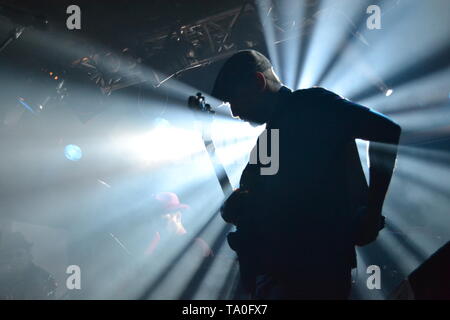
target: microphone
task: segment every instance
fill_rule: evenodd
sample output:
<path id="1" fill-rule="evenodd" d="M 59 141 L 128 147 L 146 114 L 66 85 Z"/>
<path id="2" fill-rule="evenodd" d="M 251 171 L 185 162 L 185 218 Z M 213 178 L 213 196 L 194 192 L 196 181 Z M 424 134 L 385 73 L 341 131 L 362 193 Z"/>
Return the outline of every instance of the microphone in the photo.
<path id="1" fill-rule="evenodd" d="M 8 5 L 0 4 L 0 15 L 10 19 L 12 23 L 19 25 L 23 27 L 33 27 L 40 30 L 46 30 L 48 27 L 48 21 L 45 16 L 39 15 L 35 15 L 31 12 L 9 6 Z"/>

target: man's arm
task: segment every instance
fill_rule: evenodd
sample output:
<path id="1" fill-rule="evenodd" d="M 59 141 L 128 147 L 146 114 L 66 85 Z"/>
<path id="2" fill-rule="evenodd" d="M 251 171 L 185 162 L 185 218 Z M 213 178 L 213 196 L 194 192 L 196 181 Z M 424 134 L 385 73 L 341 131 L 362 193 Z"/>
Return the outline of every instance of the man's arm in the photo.
<path id="1" fill-rule="evenodd" d="M 379 113 L 373 111 L 363 106 L 352 102 L 324 88 L 317 87 L 307 90 L 312 98 L 320 99 L 324 105 L 334 106 L 328 110 L 334 112 L 335 118 L 342 123 L 341 129 L 353 139 L 361 139 L 369 141 L 369 149 L 368 156 L 370 165 L 369 176 L 369 197 L 367 207 L 364 214 L 359 217 L 358 232 L 356 241 L 356 245 L 361 246 L 365 245 L 375 240 L 379 231 L 384 227 L 384 218 L 382 215 L 382 207 L 394 169 L 397 152 L 397 147 L 399 142 L 401 131 L 401 127 L 389 118 Z"/>
<path id="2" fill-rule="evenodd" d="M 356 244 L 360 246 L 365 245 L 375 240 L 384 223 L 384 218 L 382 215 L 382 207 L 392 176 L 394 170 L 401 131 L 401 127 L 390 119 L 383 115 L 365 108 L 354 109 L 355 123 L 352 130 L 354 138 L 358 138 L 370 141 L 368 153 L 369 163 L 369 194 L 367 211 L 361 218 Z"/>

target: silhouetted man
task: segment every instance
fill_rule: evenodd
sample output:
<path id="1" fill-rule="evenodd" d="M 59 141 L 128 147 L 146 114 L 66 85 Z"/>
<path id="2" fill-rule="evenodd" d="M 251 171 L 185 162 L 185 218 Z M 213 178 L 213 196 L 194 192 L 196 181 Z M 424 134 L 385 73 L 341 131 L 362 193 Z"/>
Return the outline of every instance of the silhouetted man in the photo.
<path id="1" fill-rule="evenodd" d="M 248 164 L 241 177 L 240 188 L 233 193 L 224 205 L 222 213 L 224 220 L 237 226 L 237 231 L 228 235 L 228 243 L 238 253 L 242 282 L 255 299 L 345 299 L 349 297 L 351 282 L 351 269 L 356 267 L 355 245 L 361 246 L 373 242 L 384 225 L 382 207 L 394 167 L 401 128 L 390 119 L 363 106 L 351 102 L 325 89 L 317 87 L 293 92 L 282 84 L 274 72 L 269 60 L 258 52 L 251 50 L 239 51 L 225 62 L 215 82 L 212 95 L 229 103 L 234 117 L 258 124 L 266 123 L 266 130 L 279 129 L 279 170 L 275 175 L 261 175 L 261 164 Z M 366 183 L 355 142 L 356 138 L 370 141 L 368 156 L 370 161 L 370 187 Z"/>

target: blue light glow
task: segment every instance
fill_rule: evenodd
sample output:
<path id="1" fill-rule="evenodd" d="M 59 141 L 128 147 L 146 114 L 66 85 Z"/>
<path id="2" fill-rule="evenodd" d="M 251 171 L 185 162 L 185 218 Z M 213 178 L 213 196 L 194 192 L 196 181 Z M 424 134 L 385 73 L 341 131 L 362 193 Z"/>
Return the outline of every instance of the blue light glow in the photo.
<path id="1" fill-rule="evenodd" d="M 66 159 L 73 161 L 77 161 L 81 159 L 82 157 L 82 152 L 80 147 L 76 145 L 70 144 L 65 147 L 64 155 L 65 154 Z"/>

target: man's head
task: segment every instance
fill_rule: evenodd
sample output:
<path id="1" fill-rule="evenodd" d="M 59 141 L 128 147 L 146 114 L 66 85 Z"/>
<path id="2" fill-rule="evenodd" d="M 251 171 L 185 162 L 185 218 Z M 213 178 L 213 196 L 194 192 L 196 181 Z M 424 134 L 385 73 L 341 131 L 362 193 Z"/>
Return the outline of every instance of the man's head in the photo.
<path id="1" fill-rule="evenodd" d="M 211 95 L 223 101 L 229 102 L 233 115 L 247 121 L 259 123 L 263 123 L 268 121 L 271 113 L 270 104 L 273 100 L 272 98 L 282 85 L 279 79 L 274 72 L 270 61 L 262 54 L 254 50 L 244 50 L 236 53 L 225 62 L 216 79 Z"/>
<path id="2" fill-rule="evenodd" d="M 159 212 L 161 213 L 161 217 L 165 220 L 166 224 L 166 230 L 171 234 L 182 235 L 188 233 L 182 223 L 182 213 L 189 209 L 189 206 L 180 202 L 178 197 L 175 193 L 171 192 L 161 192 L 154 196 L 159 205 Z"/>

